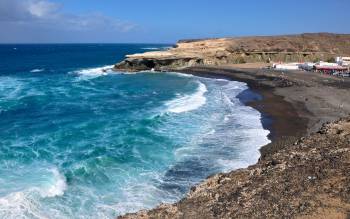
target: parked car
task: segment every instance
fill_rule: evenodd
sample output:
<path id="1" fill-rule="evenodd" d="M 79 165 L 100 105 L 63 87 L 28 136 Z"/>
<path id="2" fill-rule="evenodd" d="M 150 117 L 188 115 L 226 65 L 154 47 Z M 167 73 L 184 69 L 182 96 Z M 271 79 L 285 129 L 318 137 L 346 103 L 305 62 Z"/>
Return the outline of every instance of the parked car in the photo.
<path id="1" fill-rule="evenodd" d="M 342 73 L 341 76 L 344 77 L 350 77 L 350 72 L 346 72 L 348 73 Z"/>

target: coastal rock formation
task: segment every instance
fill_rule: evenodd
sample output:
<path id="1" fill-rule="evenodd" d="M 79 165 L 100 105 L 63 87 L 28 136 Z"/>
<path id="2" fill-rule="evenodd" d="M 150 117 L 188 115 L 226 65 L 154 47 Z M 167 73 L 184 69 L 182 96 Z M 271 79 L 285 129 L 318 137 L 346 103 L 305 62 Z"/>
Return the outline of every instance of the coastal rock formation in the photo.
<path id="1" fill-rule="evenodd" d="M 125 60 L 115 65 L 115 70 L 130 71 L 150 70 L 153 69 L 157 70 L 178 69 L 185 67 L 201 65 L 219 65 L 255 62 L 268 62 L 272 61 L 277 62 L 293 62 L 310 61 L 325 60 L 339 56 L 350 56 L 350 34 L 342 34 L 318 33 L 316 34 L 304 34 L 298 35 L 276 36 L 246 37 L 197 40 L 183 40 L 178 42 L 175 47 L 165 51 L 148 52 L 139 54 L 128 55 Z"/>
<path id="2" fill-rule="evenodd" d="M 201 184 L 192 188 L 188 196 L 176 204 L 165 204 L 149 211 L 141 211 L 135 214 L 130 214 L 120 217 L 121 219 L 148 218 L 277 218 L 350 218 L 350 212 L 350 117 L 331 123 L 326 124 L 316 133 L 292 143 L 286 147 L 261 159 L 257 164 L 245 169 L 236 170 L 226 174 L 219 174 L 209 178 Z"/>

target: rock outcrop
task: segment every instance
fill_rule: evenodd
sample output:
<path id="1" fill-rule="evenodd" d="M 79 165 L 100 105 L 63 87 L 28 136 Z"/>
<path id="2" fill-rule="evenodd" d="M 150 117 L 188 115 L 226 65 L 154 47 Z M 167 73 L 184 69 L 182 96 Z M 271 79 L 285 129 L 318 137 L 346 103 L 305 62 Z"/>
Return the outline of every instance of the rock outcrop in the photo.
<path id="1" fill-rule="evenodd" d="M 298 35 L 276 36 L 247 37 L 233 38 L 206 39 L 202 40 L 182 40 L 177 43 L 175 47 L 165 51 L 148 52 L 139 54 L 128 55 L 124 61 L 115 65 L 115 69 L 125 71 L 158 70 L 177 69 L 185 67 L 200 65 L 217 65 L 234 64 L 252 62 L 268 62 L 272 61 L 293 62 L 325 60 L 338 56 L 350 56 L 350 34 L 343 34 L 318 33 L 316 34 L 304 34 Z"/>
<path id="2" fill-rule="evenodd" d="M 192 188 L 187 197 L 177 203 L 162 205 L 155 209 L 148 211 L 141 211 L 135 214 L 130 214 L 120 217 L 126 219 L 145 218 L 194 218 L 204 218 L 208 219 L 213 218 L 345 218 L 350 218 L 350 117 L 337 121 L 337 122 L 324 125 L 317 133 L 305 137 L 262 159 L 255 165 L 225 174 L 219 174 L 209 178 L 201 184 Z"/>

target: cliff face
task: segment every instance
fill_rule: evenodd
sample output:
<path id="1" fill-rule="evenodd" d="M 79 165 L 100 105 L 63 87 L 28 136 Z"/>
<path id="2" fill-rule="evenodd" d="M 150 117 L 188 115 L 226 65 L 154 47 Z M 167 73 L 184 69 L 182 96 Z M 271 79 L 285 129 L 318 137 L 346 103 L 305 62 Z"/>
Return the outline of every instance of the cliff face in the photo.
<path id="1" fill-rule="evenodd" d="M 209 178 L 203 183 L 193 188 L 186 198 L 177 203 L 170 205 L 162 205 L 155 209 L 148 211 L 142 211 L 135 214 L 129 214 L 120 218 L 130 219 L 137 218 L 255 218 L 350 218 L 350 179 L 349 175 L 350 165 L 350 117 L 334 123 L 324 125 L 319 132 L 307 137 L 303 138 L 279 151 L 266 157 L 253 166 L 226 174 L 219 174 Z"/>
<path id="2" fill-rule="evenodd" d="M 206 39 L 204 40 L 185 40 L 179 41 L 175 47 L 166 51 L 149 52 L 140 54 L 128 55 L 124 61 L 115 65 L 116 70 L 136 71 L 143 70 L 149 70 L 153 68 L 157 70 L 175 69 L 198 65 L 216 65 L 233 64 L 251 62 L 262 62 L 275 61 L 290 62 L 313 61 L 321 59 L 326 60 L 335 56 L 350 56 L 350 34 L 337 34 L 319 33 L 317 34 L 308 34 L 281 36 L 247 37 L 235 38 Z"/>

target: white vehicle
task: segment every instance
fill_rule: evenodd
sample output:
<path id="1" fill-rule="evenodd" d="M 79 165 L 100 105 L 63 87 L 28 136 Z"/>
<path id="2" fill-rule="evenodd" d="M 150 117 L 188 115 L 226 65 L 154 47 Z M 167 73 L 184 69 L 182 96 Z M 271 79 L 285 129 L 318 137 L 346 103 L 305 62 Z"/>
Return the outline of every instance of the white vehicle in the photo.
<path id="1" fill-rule="evenodd" d="M 299 63 L 287 63 L 283 64 L 275 64 L 272 66 L 276 69 L 281 70 L 298 70 L 299 68 Z"/>

